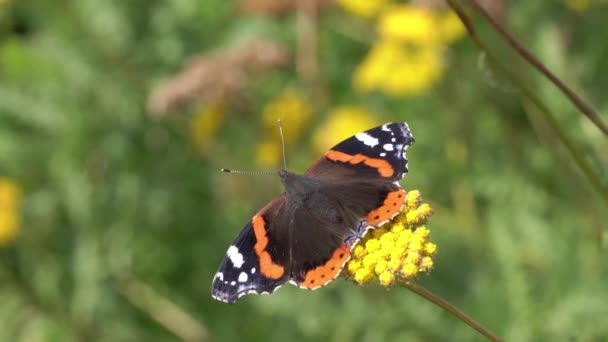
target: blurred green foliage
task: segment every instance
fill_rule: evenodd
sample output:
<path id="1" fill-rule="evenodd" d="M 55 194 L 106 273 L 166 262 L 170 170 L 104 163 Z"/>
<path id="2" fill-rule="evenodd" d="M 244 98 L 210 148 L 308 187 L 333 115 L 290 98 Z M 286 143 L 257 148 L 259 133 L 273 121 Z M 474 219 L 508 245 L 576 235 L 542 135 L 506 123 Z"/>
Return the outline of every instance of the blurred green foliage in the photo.
<path id="1" fill-rule="evenodd" d="M 176 1 L 5 1 L 0 1 L 0 175 L 21 188 L 19 234 L 0 249 L 0 341 L 170 341 L 174 340 L 257 341 L 389 341 L 482 340 L 475 331 L 402 287 L 388 291 L 376 285 L 361 287 L 340 279 L 315 293 L 286 286 L 271 296 L 248 296 L 232 307 L 210 298 L 210 283 L 227 247 L 251 215 L 281 191 L 278 178 L 219 174 L 219 167 L 258 169 L 259 143 L 278 132 L 263 120 L 264 108 L 286 89 L 293 89 L 307 99 L 311 113 L 308 122 L 285 132 L 299 137 L 288 145 L 289 168 L 300 173 L 319 155 L 311 139 L 328 124 L 333 108 L 346 105 L 364 108 L 373 122 L 408 121 L 417 142 L 408 152 L 410 172 L 401 184 L 407 189 L 419 189 L 436 210 L 428 225 L 439 248 L 434 271 L 419 282 L 510 341 L 600 341 L 608 339 L 608 209 L 539 113 L 490 65 L 466 36 L 442 48 L 442 77 L 422 92 L 400 96 L 354 90 L 353 75 L 376 41 L 374 18 L 358 18 L 339 6 L 323 6 L 316 17 L 316 36 L 306 30 L 307 14 L 288 9 L 278 14 L 253 8 L 265 1 L 180 0 Z M 512 1 L 497 13 L 523 43 L 574 89 L 581 89 L 601 113 L 608 113 L 608 39 L 608 3 L 599 1 Z M 200 97 L 160 115 L 151 115 L 146 103 L 153 89 L 177 73 L 191 56 L 232 49 L 246 40 L 270 38 L 288 51 L 288 64 L 250 75 L 234 97 L 223 98 L 222 109 L 194 140 L 192 121 L 212 104 Z M 608 140 L 547 81 L 529 75 L 535 90 L 556 115 L 559 122 L 606 185 L 608 177 Z M 310 57 L 319 72 L 306 73 Z M 526 67 L 513 62 L 513 70 Z"/>

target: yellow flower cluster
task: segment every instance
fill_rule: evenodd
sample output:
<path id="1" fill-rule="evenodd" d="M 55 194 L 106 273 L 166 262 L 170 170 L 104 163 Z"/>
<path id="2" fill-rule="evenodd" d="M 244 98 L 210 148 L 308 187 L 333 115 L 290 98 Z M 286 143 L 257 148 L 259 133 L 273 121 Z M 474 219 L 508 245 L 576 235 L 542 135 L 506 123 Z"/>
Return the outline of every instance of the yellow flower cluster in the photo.
<path id="1" fill-rule="evenodd" d="M 422 203 L 420 191 L 414 190 L 408 192 L 405 205 L 401 213 L 392 221 L 369 232 L 353 249 L 351 259 L 347 262 L 343 275 L 359 284 L 366 284 L 377 278 L 382 286 L 388 287 L 401 283 L 407 283 L 421 273 L 429 272 L 433 266 L 433 257 L 437 251 L 437 246 L 429 241 L 430 230 L 424 226 L 428 219 L 432 214 L 432 210 L 428 203 Z"/>
<path id="2" fill-rule="evenodd" d="M 218 131 L 225 117 L 224 107 L 218 104 L 212 105 L 204 104 L 199 107 L 193 116 L 190 123 L 190 140 L 196 149 L 201 152 L 206 152 L 210 147 L 216 132 Z"/>
<path id="3" fill-rule="evenodd" d="M 364 60 L 357 68 L 355 72 L 353 82 L 356 89 L 363 92 L 378 90 L 392 96 L 416 95 L 428 90 L 441 76 L 444 70 L 443 57 L 443 50 L 447 44 L 456 40 L 464 35 L 465 29 L 453 12 L 438 12 L 426 7 L 412 4 L 390 6 L 378 17 L 378 27 L 379 39 L 374 45 Z"/>
<path id="4" fill-rule="evenodd" d="M 591 4 L 591 0 L 566 0 L 566 5 L 570 10 L 581 13 L 586 12 L 589 8 Z"/>
<path id="5" fill-rule="evenodd" d="M 19 229 L 20 223 L 20 213 L 21 191 L 19 186 L 12 180 L 5 178 L 0 178 L 0 246 L 3 246 L 9 243 L 15 239 Z"/>
<path id="6" fill-rule="evenodd" d="M 376 0 L 372 1 L 368 0 L 337 0 L 338 4 L 347 11 L 354 15 L 364 18 L 371 18 L 375 16 L 385 8 L 390 2 L 390 0 Z"/>
<path id="7" fill-rule="evenodd" d="M 293 90 L 287 90 L 265 106 L 262 115 L 265 128 L 265 139 L 257 147 L 257 160 L 259 165 L 265 168 L 276 167 L 282 159 L 280 138 L 278 131 L 277 120 L 281 120 L 285 133 L 284 138 L 286 144 L 297 140 L 305 130 L 310 120 L 312 113 L 311 106 L 304 96 Z"/>
<path id="8" fill-rule="evenodd" d="M 369 111 L 361 107 L 348 105 L 338 106 L 328 113 L 328 118 L 315 132 L 313 138 L 314 149 L 319 154 L 323 154 L 329 149 L 337 143 L 355 134 L 376 126 L 380 124 L 372 115 Z"/>

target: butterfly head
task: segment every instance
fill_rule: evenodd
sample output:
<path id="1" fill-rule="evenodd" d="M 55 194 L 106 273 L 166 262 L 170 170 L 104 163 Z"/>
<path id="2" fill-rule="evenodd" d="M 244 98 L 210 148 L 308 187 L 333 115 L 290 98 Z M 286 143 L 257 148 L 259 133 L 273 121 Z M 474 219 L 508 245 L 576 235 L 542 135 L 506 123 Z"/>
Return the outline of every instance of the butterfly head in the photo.
<path id="1" fill-rule="evenodd" d="M 305 175 L 301 175 L 290 172 L 283 169 L 278 172 L 285 190 L 288 195 L 297 195 L 301 196 L 312 193 L 316 188 L 317 182 L 311 177 Z"/>

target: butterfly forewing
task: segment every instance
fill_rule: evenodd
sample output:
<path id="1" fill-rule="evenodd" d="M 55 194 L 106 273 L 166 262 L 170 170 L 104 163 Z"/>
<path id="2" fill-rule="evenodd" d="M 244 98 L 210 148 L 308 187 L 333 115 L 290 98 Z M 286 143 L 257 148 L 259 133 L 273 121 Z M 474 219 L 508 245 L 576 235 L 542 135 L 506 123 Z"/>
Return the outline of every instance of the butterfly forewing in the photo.
<path id="1" fill-rule="evenodd" d="M 357 134 L 341 142 L 332 148 L 308 170 L 304 174 L 330 178 L 353 177 L 360 179 L 376 179 L 398 181 L 407 173 L 407 161 L 405 153 L 410 145 L 414 143 L 414 139 L 406 123 L 388 123 Z"/>

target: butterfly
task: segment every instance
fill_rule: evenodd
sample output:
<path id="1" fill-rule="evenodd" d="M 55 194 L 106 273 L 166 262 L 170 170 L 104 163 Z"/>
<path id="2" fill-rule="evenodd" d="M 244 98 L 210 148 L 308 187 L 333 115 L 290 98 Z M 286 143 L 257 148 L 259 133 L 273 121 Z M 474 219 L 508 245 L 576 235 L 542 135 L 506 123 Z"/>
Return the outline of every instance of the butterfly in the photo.
<path id="1" fill-rule="evenodd" d="M 288 282 L 298 287 L 313 290 L 327 285 L 337 277 L 350 257 L 352 249 L 368 231 L 389 222 L 400 213 L 405 203 L 406 194 L 399 183 L 408 170 L 406 155 L 407 148 L 415 142 L 407 123 L 401 122 L 385 124 L 354 135 L 334 146 L 301 175 L 284 170 L 277 171 L 285 188 L 284 193 L 270 202 L 249 221 L 228 249 L 212 282 L 212 297 L 222 302 L 233 303 L 243 296 L 249 294 L 269 294 Z"/>

